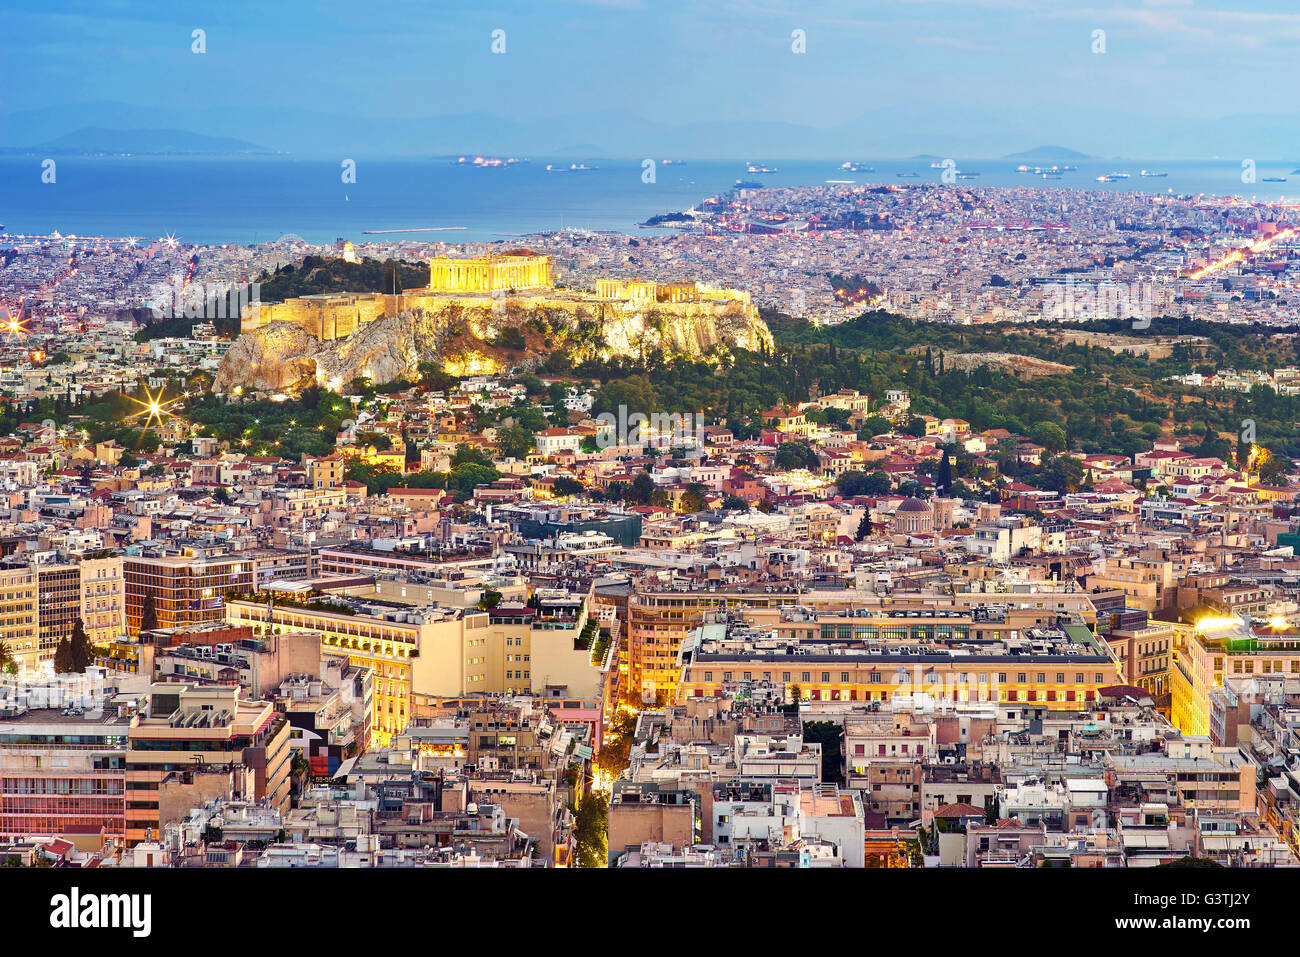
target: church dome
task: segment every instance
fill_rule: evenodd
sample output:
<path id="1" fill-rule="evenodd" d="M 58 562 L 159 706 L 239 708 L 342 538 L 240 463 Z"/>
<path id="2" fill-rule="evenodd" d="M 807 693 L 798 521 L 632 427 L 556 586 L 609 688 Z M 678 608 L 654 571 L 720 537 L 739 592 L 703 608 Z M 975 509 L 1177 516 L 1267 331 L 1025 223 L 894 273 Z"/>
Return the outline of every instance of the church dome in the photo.
<path id="1" fill-rule="evenodd" d="M 931 510 L 929 505 L 924 501 L 913 497 L 905 500 L 898 506 L 898 511 L 903 512 L 928 512 Z"/>

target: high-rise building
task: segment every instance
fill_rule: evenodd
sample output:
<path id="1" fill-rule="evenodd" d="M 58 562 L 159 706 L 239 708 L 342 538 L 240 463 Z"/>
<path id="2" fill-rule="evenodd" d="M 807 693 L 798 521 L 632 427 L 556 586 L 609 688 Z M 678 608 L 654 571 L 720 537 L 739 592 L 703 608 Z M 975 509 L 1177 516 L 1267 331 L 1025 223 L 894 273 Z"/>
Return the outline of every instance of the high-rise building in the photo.
<path id="1" fill-rule="evenodd" d="M 58 646 L 63 640 L 71 637 L 75 624 L 81 613 L 81 578 L 79 566 L 70 564 L 43 564 L 36 566 L 38 593 L 38 629 L 39 659 L 52 665 Z"/>
<path id="2" fill-rule="evenodd" d="M 224 616 L 224 595 L 231 591 L 250 591 L 253 585 L 254 563 L 250 558 L 234 556 L 200 558 L 176 556 L 152 557 L 131 555 L 124 558 L 124 566 L 127 628 L 130 634 L 137 634 L 141 626 L 141 616 L 148 596 L 153 596 L 158 628 L 195 625 L 204 622 L 221 620 Z"/>

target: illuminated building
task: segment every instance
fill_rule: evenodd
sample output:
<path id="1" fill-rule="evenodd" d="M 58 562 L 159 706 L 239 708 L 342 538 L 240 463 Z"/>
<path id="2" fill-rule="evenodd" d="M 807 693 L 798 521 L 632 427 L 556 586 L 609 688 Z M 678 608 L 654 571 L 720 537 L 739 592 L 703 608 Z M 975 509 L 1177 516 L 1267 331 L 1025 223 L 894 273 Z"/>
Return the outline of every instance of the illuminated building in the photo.
<path id="1" fill-rule="evenodd" d="M 784 623 L 773 630 L 738 623 L 701 625 L 681 648 L 677 699 L 717 696 L 730 682 L 778 682 L 807 701 L 888 702 L 898 695 L 924 694 L 946 701 L 1024 704 L 1049 710 L 1075 710 L 1096 700 L 1101 689 L 1118 682 L 1118 669 L 1108 650 L 1084 624 L 1066 623 L 1053 627 L 1009 628 L 1007 619 L 986 613 L 977 617 L 957 614 L 901 615 L 885 620 L 847 618 L 813 623 L 816 635 L 804 630 L 808 623 Z"/>
<path id="2" fill-rule="evenodd" d="M 516 249 L 505 254 L 474 258 L 431 258 L 429 287 L 401 292 L 315 294 L 291 298 L 281 303 L 253 302 L 245 306 L 241 315 L 241 332 L 252 332 L 272 322 L 293 322 L 321 341 L 347 337 L 369 322 L 420 308 L 434 317 L 449 308 L 484 310 L 482 319 L 469 318 L 470 332 L 479 336 L 488 313 L 503 296 L 527 309 L 557 309 L 573 317 L 624 318 L 645 329 L 644 314 L 652 312 L 670 317 L 744 317 L 753 327 L 754 341 L 739 343 L 747 347 L 772 346 L 772 340 L 747 291 L 720 288 L 698 282 L 660 283 L 598 278 L 595 292 L 554 288 L 551 257 Z M 495 358 L 474 353 L 443 357 L 459 376 L 494 371 L 500 366 Z"/>
<path id="3" fill-rule="evenodd" d="M 1223 688 L 1227 677 L 1260 678 L 1276 677 L 1300 678 L 1300 634 L 1278 634 L 1271 628 L 1252 630 L 1239 619 L 1228 617 L 1209 617 L 1198 621 L 1194 627 L 1176 625 L 1178 634 L 1171 677 L 1172 704 L 1171 721 L 1187 735 L 1211 735 L 1211 692 Z"/>
<path id="4" fill-rule="evenodd" d="M 492 292 L 534 288 L 549 289 L 553 287 L 550 257 L 520 250 L 512 254 L 474 258 L 437 257 L 430 260 L 430 293 Z"/>
<path id="5" fill-rule="evenodd" d="M 20 670 L 38 670 L 43 661 L 52 662 L 54 651 L 44 652 L 39 641 L 38 573 L 34 568 L 0 569 L 0 639 L 8 648 Z"/>
<path id="6" fill-rule="evenodd" d="M 272 604 L 240 598 L 225 604 L 226 621 L 236 625 L 252 625 L 255 635 L 305 631 L 319 633 L 321 654 L 345 658 L 349 664 L 370 669 L 374 673 L 373 732 L 375 745 L 386 746 L 394 735 L 405 731 L 411 717 L 413 692 L 447 695 L 460 694 L 468 679 L 466 655 L 473 642 L 486 639 L 489 629 L 488 614 L 477 611 L 447 608 L 417 608 L 377 599 L 355 600 L 334 610 L 278 596 Z"/>
<path id="7" fill-rule="evenodd" d="M 100 645 L 126 635 L 127 629 L 124 563 L 122 556 L 110 556 L 102 558 L 84 558 L 80 564 L 80 612 L 88 641 L 93 645 Z"/>
<path id="8" fill-rule="evenodd" d="M 86 714 L 65 714 L 57 708 L 30 710 L 15 717 L 0 718 L 0 838 L 43 833 L 67 838 L 86 837 L 97 838 L 101 830 L 108 836 L 123 837 L 125 828 L 125 761 L 129 719 L 109 710 L 91 720 Z"/>
<path id="9" fill-rule="evenodd" d="M 660 693 L 673 701 L 680 674 L 676 654 L 682 643 L 707 616 L 724 611 L 741 614 L 749 621 L 777 629 L 781 636 L 801 640 L 849 638 L 860 640 L 877 635 L 915 638 L 971 637 L 995 643 L 1021 634 L 1025 629 L 1051 627 L 1063 620 L 1077 623 L 1090 634 L 1097 612 L 1086 593 L 1052 588 L 1029 590 L 998 600 L 1006 609 L 995 617 L 982 608 L 996 600 L 985 594 L 959 593 L 953 595 L 898 593 L 885 598 L 855 590 L 802 590 L 787 581 L 769 584 L 718 586 L 638 584 L 628 599 L 627 630 L 622 646 L 627 693 L 650 702 Z M 816 613 L 802 621 L 781 621 L 781 607 L 798 603 Z M 1113 684 L 1117 676 L 1114 663 L 1106 652 L 1109 672 L 1101 684 Z"/>
<path id="10" fill-rule="evenodd" d="M 123 558 L 124 566 L 127 625 L 131 634 L 138 634 L 146 596 L 153 596 L 158 628 L 191 626 L 204 622 L 221 620 L 224 616 L 223 597 L 230 590 L 249 590 L 253 584 L 254 562 L 247 558 L 200 558 L 180 556 L 153 557 L 129 555 Z"/>

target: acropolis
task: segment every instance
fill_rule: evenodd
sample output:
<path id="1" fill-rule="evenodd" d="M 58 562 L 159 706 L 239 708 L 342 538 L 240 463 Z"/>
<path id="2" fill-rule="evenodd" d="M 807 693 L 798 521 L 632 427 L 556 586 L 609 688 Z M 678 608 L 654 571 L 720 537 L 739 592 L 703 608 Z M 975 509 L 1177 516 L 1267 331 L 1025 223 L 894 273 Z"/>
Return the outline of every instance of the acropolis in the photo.
<path id="1" fill-rule="evenodd" d="M 294 322 L 319 340 L 333 340 L 347 337 L 368 322 L 416 309 L 437 313 L 452 305 L 481 310 L 503 300 L 524 309 L 557 308 L 572 311 L 586 307 L 608 306 L 616 314 L 654 311 L 669 314 L 685 308 L 696 314 L 740 311 L 758 318 L 747 291 L 720 288 L 697 282 L 660 283 L 636 279 L 598 279 L 595 292 L 554 288 L 551 257 L 520 249 L 501 254 L 474 258 L 437 257 L 430 260 L 429 287 L 398 293 L 327 293 L 291 298 L 282 303 L 251 303 L 241 316 L 241 332 L 252 332 L 273 322 Z"/>

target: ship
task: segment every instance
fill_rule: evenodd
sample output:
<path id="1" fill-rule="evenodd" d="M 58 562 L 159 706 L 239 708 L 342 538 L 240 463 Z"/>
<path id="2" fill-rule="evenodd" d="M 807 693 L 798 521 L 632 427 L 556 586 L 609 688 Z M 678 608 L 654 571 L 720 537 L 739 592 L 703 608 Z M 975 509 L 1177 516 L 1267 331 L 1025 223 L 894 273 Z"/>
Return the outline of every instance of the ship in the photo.
<path id="1" fill-rule="evenodd" d="M 1264 177 L 1260 180 L 1263 182 L 1276 183 L 1283 183 L 1287 182 L 1287 177 Z"/>
<path id="2" fill-rule="evenodd" d="M 754 174 L 775 173 L 779 171 L 777 169 L 751 163 L 747 165 L 747 172 Z"/>
<path id="3" fill-rule="evenodd" d="M 898 172 L 895 177 L 902 178 L 918 178 L 920 174 L 916 172 Z"/>
<path id="4" fill-rule="evenodd" d="M 823 181 L 829 185 L 851 185 L 855 183 L 855 180 L 835 179 Z"/>
<path id="5" fill-rule="evenodd" d="M 1113 179 L 1126 179 L 1130 178 L 1130 174 L 1126 172 L 1112 172 L 1109 176 Z"/>
<path id="6" fill-rule="evenodd" d="M 1149 171 L 1144 169 L 1140 171 L 1140 176 L 1147 178 L 1163 178 L 1168 176 L 1167 172 L 1163 172 Z"/>
<path id="7" fill-rule="evenodd" d="M 863 166 L 851 161 L 847 161 L 841 165 L 840 170 L 848 172 L 861 172 L 872 173 L 876 171 L 873 167 Z"/>
<path id="8" fill-rule="evenodd" d="M 1103 175 L 1096 177 L 1096 181 L 1102 183 L 1109 183 L 1114 181 L 1115 177 L 1112 175 Z"/>
<path id="9" fill-rule="evenodd" d="M 959 172 L 956 174 L 958 179 L 968 179 L 980 177 L 980 174 L 977 170 L 972 172 Z"/>

